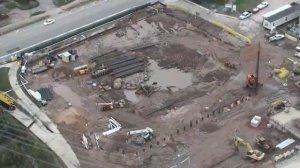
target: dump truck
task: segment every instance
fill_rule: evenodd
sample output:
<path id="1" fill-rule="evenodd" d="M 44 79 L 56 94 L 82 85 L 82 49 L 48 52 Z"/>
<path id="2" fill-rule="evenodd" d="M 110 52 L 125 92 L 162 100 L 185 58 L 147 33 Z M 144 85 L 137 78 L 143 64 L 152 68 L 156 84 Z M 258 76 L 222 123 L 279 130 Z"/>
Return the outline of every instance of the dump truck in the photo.
<path id="1" fill-rule="evenodd" d="M 14 110 L 16 108 L 14 100 L 10 97 L 4 92 L 0 91 L 0 104 L 4 107 L 10 110 Z"/>

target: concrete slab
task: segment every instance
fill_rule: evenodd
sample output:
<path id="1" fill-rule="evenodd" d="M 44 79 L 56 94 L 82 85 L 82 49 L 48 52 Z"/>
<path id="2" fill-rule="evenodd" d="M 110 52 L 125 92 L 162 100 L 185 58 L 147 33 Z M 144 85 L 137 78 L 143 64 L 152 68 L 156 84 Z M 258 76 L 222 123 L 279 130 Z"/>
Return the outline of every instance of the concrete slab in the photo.
<path id="1" fill-rule="evenodd" d="M 298 120 L 300 120 L 300 111 L 292 107 L 290 107 L 288 111 L 289 111 L 288 113 L 282 112 L 275 115 L 271 117 L 272 124 L 273 122 L 277 128 L 278 127 L 280 129 L 285 130 L 291 133 L 295 136 L 300 139 L 300 129 L 296 127 L 295 121 Z"/>

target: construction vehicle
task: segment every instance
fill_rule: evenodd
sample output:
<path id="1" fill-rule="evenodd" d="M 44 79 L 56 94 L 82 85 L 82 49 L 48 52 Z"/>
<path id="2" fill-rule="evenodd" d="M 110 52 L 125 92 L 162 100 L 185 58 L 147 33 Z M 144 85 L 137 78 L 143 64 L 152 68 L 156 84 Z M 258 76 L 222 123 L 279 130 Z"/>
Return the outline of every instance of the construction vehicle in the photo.
<path id="1" fill-rule="evenodd" d="M 270 111 L 279 111 L 284 109 L 289 103 L 287 100 L 283 100 L 279 99 L 274 101 L 270 104 Z"/>
<path id="2" fill-rule="evenodd" d="M 235 145 L 237 148 L 237 150 L 240 145 L 241 145 L 245 146 L 247 150 L 246 155 L 246 157 L 250 158 L 256 161 L 260 161 L 261 160 L 265 157 L 265 153 L 262 152 L 256 149 L 253 149 L 251 145 L 247 142 L 241 138 L 235 135 L 234 140 Z"/>
<path id="3" fill-rule="evenodd" d="M 73 69 L 73 70 L 76 75 L 83 75 L 89 73 L 89 70 L 88 65 L 84 65 L 76 67 Z"/>
<path id="4" fill-rule="evenodd" d="M 246 88 L 248 88 L 255 91 L 256 92 L 258 88 L 259 85 L 260 87 L 259 80 L 259 69 L 260 53 L 260 43 L 258 43 L 258 50 L 256 62 L 256 69 L 255 74 L 251 73 L 247 75 L 246 80 Z"/>
<path id="5" fill-rule="evenodd" d="M 113 108 L 113 103 L 111 102 L 109 103 L 98 103 L 96 104 L 102 107 L 102 111 L 106 111 L 114 109 Z"/>
<path id="6" fill-rule="evenodd" d="M 281 68 L 274 68 L 273 70 L 276 75 L 277 73 L 277 76 L 281 79 L 287 79 L 287 77 L 288 77 L 290 72 L 285 68 L 283 67 Z"/>
<path id="7" fill-rule="evenodd" d="M 130 131 L 126 134 L 129 136 L 133 136 L 133 142 L 138 145 L 142 145 L 146 143 L 146 141 L 150 141 L 153 137 L 153 130 L 151 128 L 147 127 L 144 129 L 132 131 Z"/>
<path id="8" fill-rule="evenodd" d="M 6 108 L 10 110 L 14 110 L 16 108 L 14 100 L 10 97 L 4 92 L 1 92 L 0 90 L 0 104 Z"/>
<path id="9" fill-rule="evenodd" d="M 263 136 L 257 136 L 255 140 L 256 141 L 256 145 L 265 152 L 266 152 L 270 151 L 272 147 L 271 146 Z"/>

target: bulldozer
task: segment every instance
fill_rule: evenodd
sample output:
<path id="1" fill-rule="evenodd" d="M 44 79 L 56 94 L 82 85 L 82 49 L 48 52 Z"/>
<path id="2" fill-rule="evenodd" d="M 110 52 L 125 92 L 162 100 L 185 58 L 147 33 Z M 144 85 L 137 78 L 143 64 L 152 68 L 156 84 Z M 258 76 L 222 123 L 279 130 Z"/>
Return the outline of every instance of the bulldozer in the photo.
<path id="1" fill-rule="evenodd" d="M 10 97 L 4 92 L 0 91 L 0 104 L 4 107 L 10 110 L 14 110 L 16 108 L 14 100 Z"/>
<path id="2" fill-rule="evenodd" d="M 257 136 L 255 140 L 256 141 L 256 145 L 265 152 L 267 152 L 271 150 L 272 148 L 271 146 L 263 136 Z"/>
<path id="3" fill-rule="evenodd" d="M 237 150 L 240 145 L 241 145 L 245 147 L 246 147 L 247 151 L 246 153 L 246 157 L 251 159 L 255 161 L 260 161 L 265 158 L 265 153 L 262 152 L 256 149 L 253 149 L 251 145 L 247 142 L 241 138 L 235 135 L 234 137 L 234 141 L 235 145 L 237 148 Z"/>

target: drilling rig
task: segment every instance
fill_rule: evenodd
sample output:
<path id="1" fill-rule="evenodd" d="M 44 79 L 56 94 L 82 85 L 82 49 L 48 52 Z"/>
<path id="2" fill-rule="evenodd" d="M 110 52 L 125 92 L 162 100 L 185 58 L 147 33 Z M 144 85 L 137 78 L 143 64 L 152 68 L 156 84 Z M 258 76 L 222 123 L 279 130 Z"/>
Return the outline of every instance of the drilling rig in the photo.
<path id="1" fill-rule="evenodd" d="M 261 85 L 259 82 L 259 70 L 260 54 L 260 43 L 258 43 L 258 49 L 256 61 L 255 72 L 255 74 L 251 73 L 247 75 L 246 80 L 246 88 L 247 88 L 254 91 L 256 93 L 258 89 L 259 85 L 260 87 Z"/>

